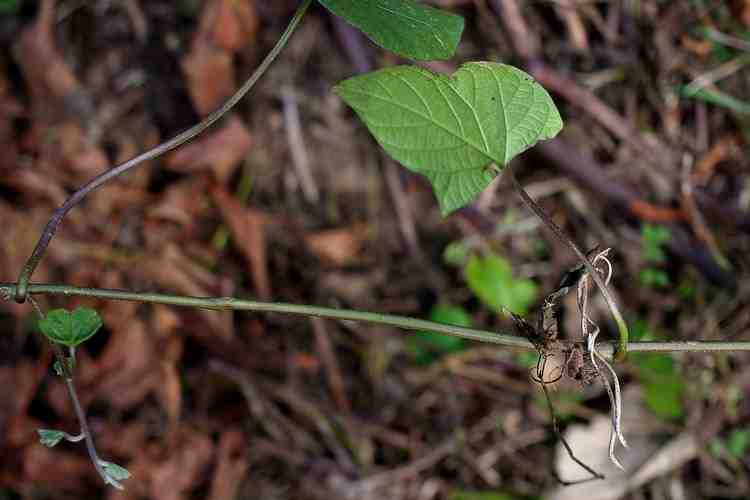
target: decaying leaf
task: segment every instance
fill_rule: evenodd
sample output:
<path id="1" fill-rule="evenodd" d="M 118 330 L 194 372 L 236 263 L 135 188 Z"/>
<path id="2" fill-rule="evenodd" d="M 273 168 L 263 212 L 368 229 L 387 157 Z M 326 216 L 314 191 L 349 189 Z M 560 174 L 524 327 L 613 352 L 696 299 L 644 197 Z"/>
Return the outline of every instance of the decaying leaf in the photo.
<path id="1" fill-rule="evenodd" d="M 307 234 L 304 238 L 305 244 L 309 250 L 325 263 L 335 266 L 345 266 L 355 263 L 366 241 L 369 230 L 367 224 L 355 224 L 348 227 L 326 230 Z"/>
<path id="2" fill-rule="evenodd" d="M 257 295 L 263 300 L 269 300 L 271 296 L 271 289 L 266 252 L 266 232 L 264 227 L 268 217 L 261 212 L 246 208 L 224 190 L 215 185 L 211 192 L 212 197 L 217 204 L 224 218 L 227 222 L 234 237 L 234 241 L 244 255 L 248 264 L 248 270 L 253 279 Z"/>

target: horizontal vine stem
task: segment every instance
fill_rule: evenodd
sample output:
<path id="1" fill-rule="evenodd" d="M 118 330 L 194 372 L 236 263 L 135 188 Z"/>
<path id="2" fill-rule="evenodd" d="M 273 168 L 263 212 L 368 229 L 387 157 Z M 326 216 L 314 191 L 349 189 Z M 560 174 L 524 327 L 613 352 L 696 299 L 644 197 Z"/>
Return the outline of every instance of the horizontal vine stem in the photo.
<path id="1" fill-rule="evenodd" d="M 106 289 L 88 288 L 55 284 L 30 284 L 28 290 L 31 295 L 58 295 L 88 297 L 109 300 L 121 300 L 155 304 L 216 310 L 235 310 L 289 314 L 386 325 L 408 330 L 421 330 L 441 333 L 476 341 L 496 344 L 518 349 L 535 350 L 534 345 L 527 339 L 516 335 L 485 330 L 455 326 L 410 317 L 353 310 L 274 302 L 265 302 L 226 297 L 196 297 Z M 691 341 L 658 342 L 654 341 L 632 341 L 628 343 L 628 352 L 707 352 L 750 351 L 750 342 Z M 0 283 L 0 296 L 9 300 L 15 296 L 17 284 L 13 283 Z M 598 348 L 602 354 L 611 357 L 616 350 L 617 342 L 608 341 L 599 343 Z"/>

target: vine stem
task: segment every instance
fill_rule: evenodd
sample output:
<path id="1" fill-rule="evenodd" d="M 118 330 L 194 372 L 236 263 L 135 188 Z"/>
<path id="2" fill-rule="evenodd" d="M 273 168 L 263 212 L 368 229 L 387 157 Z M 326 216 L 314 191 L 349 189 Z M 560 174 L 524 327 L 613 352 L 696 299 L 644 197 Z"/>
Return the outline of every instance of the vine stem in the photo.
<path id="1" fill-rule="evenodd" d="M 585 266 L 586 270 L 600 290 L 617 325 L 619 337 L 613 359 L 622 360 L 626 357 L 629 348 L 629 333 L 627 325 L 620 311 L 618 306 L 601 277 L 594 267 L 590 260 L 570 238 L 552 220 L 525 190 L 516 177 L 511 165 L 507 164 L 504 168 L 507 172 L 515 189 L 529 209 L 550 229 L 557 238 L 568 246 Z"/>
<path id="2" fill-rule="evenodd" d="M 19 276 L 14 297 L 17 303 L 25 302 L 31 277 L 42 258 L 65 215 L 95 189 L 146 161 L 154 159 L 182 145 L 202 133 L 230 111 L 254 86 L 274 61 L 285 46 L 311 4 L 313 0 L 304 0 L 296 12 L 285 30 L 275 45 L 255 71 L 231 97 L 202 121 L 187 130 L 143 153 L 102 173 L 77 190 L 53 213 L 43 231 L 31 255 L 24 265 Z"/>
<path id="3" fill-rule="evenodd" d="M 471 340 L 495 344 L 517 349 L 536 350 L 535 346 L 526 338 L 510 334 L 478 329 L 455 326 L 409 317 L 371 312 L 274 302 L 264 302 L 227 297 L 196 297 L 106 289 L 87 288 L 56 284 L 41 284 L 31 283 L 28 288 L 29 295 L 57 295 L 86 297 L 109 300 L 135 301 L 145 303 L 216 310 L 230 310 L 279 313 L 294 315 L 310 316 L 391 326 L 407 330 L 429 331 L 446 334 Z M 668 342 L 638 341 L 627 343 L 627 350 L 631 352 L 715 352 L 750 351 L 750 342 L 694 341 L 680 341 Z M 599 352 L 611 358 L 619 348 L 617 342 L 604 342 L 597 344 Z M 9 299 L 15 295 L 17 285 L 13 283 L 0 283 L 0 296 Z M 567 342 L 564 347 L 583 343 L 578 342 Z"/>

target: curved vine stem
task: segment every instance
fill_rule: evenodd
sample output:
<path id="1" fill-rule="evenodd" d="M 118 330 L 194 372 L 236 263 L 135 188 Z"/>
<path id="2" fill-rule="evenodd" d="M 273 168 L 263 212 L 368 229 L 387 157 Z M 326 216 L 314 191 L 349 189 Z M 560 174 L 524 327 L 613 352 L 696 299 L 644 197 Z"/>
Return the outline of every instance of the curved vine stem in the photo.
<path id="1" fill-rule="evenodd" d="M 225 115 L 250 91 L 277 57 L 286 44 L 311 4 L 313 0 L 304 0 L 276 44 L 253 73 L 233 95 L 223 104 L 199 123 L 174 137 L 139 155 L 102 173 L 77 190 L 53 213 L 31 255 L 24 265 L 19 276 L 14 297 L 17 302 L 22 303 L 26 300 L 30 280 L 65 215 L 89 194 L 100 186 L 146 161 L 154 159 L 182 145 L 202 133 Z"/>
<path id="2" fill-rule="evenodd" d="M 371 312 L 272 302 L 264 302 L 240 299 L 231 297 L 194 297 L 93 288 L 86 288 L 55 284 L 29 284 L 28 293 L 32 295 L 55 295 L 88 297 L 109 300 L 120 300 L 156 304 L 217 310 L 234 310 L 278 313 L 295 315 L 310 316 L 391 326 L 407 330 L 423 330 L 446 334 L 472 340 L 496 344 L 511 348 L 530 350 L 538 349 L 527 339 L 519 336 L 478 329 L 461 327 L 408 317 Z M 717 352 L 750 351 L 750 342 L 696 341 L 685 341 L 665 342 L 640 341 L 627 343 L 629 352 Z M 602 342 L 597 345 L 598 351 L 605 356 L 613 356 L 620 347 L 614 342 Z M 15 295 L 17 287 L 16 283 L 0 283 L 0 297 L 9 300 Z M 563 343 L 564 347 L 577 343 Z"/>
<path id="3" fill-rule="evenodd" d="M 590 260 L 579 248 L 551 219 L 524 189 L 516 177 L 511 165 L 507 164 L 504 168 L 508 173 L 514 187 L 521 197 L 523 201 L 552 232 L 556 237 L 570 248 L 584 265 L 587 271 L 601 292 L 617 325 L 619 336 L 614 356 L 615 360 L 623 360 L 627 354 L 629 343 L 629 333 L 627 325 L 614 299 L 611 295 L 606 285 L 599 274 L 594 268 Z"/>

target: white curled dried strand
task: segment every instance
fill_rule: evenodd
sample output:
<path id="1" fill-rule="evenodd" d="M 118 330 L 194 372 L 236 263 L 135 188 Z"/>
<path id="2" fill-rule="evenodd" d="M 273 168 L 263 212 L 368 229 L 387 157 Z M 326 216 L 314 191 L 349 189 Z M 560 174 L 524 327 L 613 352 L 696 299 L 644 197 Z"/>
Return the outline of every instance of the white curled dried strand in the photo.
<path id="1" fill-rule="evenodd" d="M 598 351 L 596 347 L 596 340 L 601 328 L 588 316 L 588 274 L 584 274 L 579 282 L 578 293 L 578 304 L 581 315 L 581 329 L 586 340 L 591 362 L 594 368 L 602 381 L 609 397 L 612 410 L 612 425 L 610 433 L 609 450 L 609 457 L 612 463 L 620 469 L 625 469 L 615 454 L 615 447 L 618 440 L 626 449 L 628 446 L 621 429 L 622 401 L 619 380 L 615 371 L 609 363 Z M 607 256 L 609 249 L 605 249 L 593 258 L 592 265 L 596 266 L 602 260 L 606 265 L 606 275 L 605 284 L 609 284 L 613 273 L 613 267 Z M 612 377 L 612 384 L 600 369 L 597 360 L 604 364 Z M 590 326 L 594 328 L 589 331 Z"/>
<path id="2" fill-rule="evenodd" d="M 611 426 L 609 444 L 608 448 L 610 461 L 616 466 L 624 471 L 624 467 L 615 455 L 615 447 L 618 439 L 627 449 L 628 445 L 621 431 L 621 395 L 618 378 L 609 364 L 599 353 L 596 348 L 595 342 L 599 332 L 599 328 L 587 338 L 587 346 L 591 359 L 593 365 L 607 392 L 612 410 L 611 415 Z M 603 362 L 613 376 L 614 386 L 614 391 L 611 383 L 604 373 L 600 370 L 597 362 L 597 358 Z"/>
<path id="3" fill-rule="evenodd" d="M 613 405 L 614 421 L 614 429 L 618 439 L 624 448 L 630 448 L 622 432 L 621 422 L 622 412 L 622 396 L 618 377 L 616 372 L 608 361 L 596 349 L 595 351 L 596 355 L 608 370 L 612 377 L 612 383 L 614 387 L 614 396 L 615 404 Z"/>
<path id="4" fill-rule="evenodd" d="M 595 336 L 592 337 L 591 343 L 593 353 L 599 358 L 611 374 L 614 386 L 615 400 L 618 403 L 614 405 L 615 414 L 618 416 L 614 419 L 616 424 L 615 429 L 620 443 L 627 449 L 628 445 L 623 435 L 621 429 L 621 402 L 622 400 L 619 380 L 616 372 L 606 358 L 599 353 L 595 346 Z M 607 266 L 607 275 L 604 281 L 608 286 L 613 274 L 613 265 L 607 257 L 610 249 L 606 249 L 598 254 L 595 258 L 593 262 L 595 266 L 602 259 Z M 600 332 L 597 327 L 596 336 Z"/>

